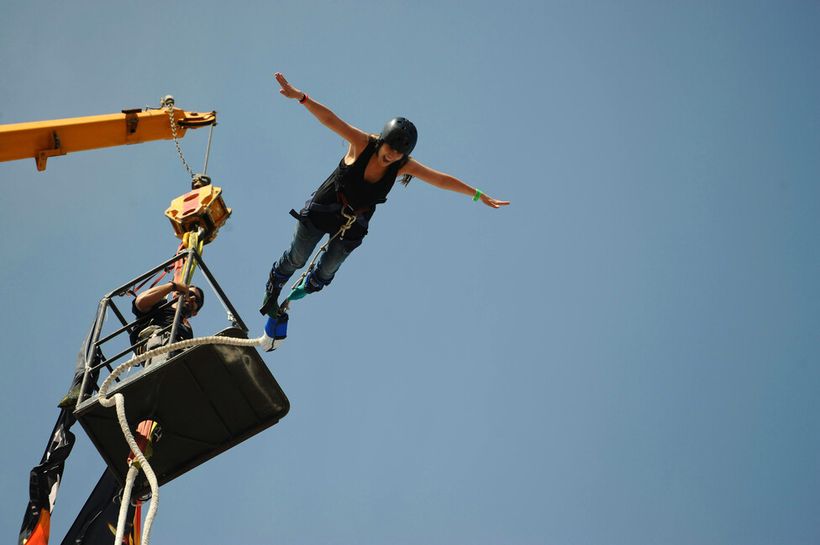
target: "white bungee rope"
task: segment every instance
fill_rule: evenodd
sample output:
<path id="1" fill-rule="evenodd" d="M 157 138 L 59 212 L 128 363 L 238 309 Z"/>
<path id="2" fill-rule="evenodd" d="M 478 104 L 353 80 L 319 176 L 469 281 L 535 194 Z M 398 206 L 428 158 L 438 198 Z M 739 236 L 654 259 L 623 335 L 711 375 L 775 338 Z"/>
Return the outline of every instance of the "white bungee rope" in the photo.
<path id="1" fill-rule="evenodd" d="M 99 389 L 98 399 L 101 405 L 108 408 L 115 406 L 120 427 L 136 461 L 131 463 L 127 476 L 119 513 L 116 536 L 114 541 L 115 545 L 122 543 L 133 486 L 140 468 L 144 473 L 151 489 L 151 503 L 145 521 L 143 532 L 143 545 L 149 545 L 151 527 L 158 508 L 159 485 L 155 474 L 132 434 L 125 413 L 125 402 L 123 394 L 118 393 L 109 398 L 108 391 L 115 379 L 136 365 L 151 358 L 173 351 L 211 344 L 217 344 L 244 347 L 251 347 L 273 345 L 274 340 L 264 334 L 260 338 L 245 339 L 223 336 L 210 336 L 188 339 L 147 351 L 134 357 L 115 368 L 102 384 Z"/>

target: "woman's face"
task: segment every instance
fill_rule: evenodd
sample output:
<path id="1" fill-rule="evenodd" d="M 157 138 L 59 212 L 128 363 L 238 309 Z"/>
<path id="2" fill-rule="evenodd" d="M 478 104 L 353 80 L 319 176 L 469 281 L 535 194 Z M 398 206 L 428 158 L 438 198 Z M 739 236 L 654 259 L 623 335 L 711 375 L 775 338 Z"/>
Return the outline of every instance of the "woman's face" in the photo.
<path id="1" fill-rule="evenodd" d="M 393 149 L 389 144 L 385 142 L 380 146 L 378 153 L 378 157 L 381 163 L 386 166 L 395 162 L 403 158 L 403 154 Z"/>

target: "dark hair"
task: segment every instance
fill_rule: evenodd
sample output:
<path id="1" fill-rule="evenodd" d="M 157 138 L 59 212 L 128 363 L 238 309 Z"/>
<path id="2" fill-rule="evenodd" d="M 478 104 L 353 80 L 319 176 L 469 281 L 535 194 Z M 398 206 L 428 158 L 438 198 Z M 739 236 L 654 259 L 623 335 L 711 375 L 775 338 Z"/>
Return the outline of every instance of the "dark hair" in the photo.
<path id="1" fill-rule="evenodd" d="M 406 187 L 414 176 L 410 174 L 405 173 L 401 178 L 400 183 Z M 406 156 L 401 159 L 399 166 L 400 170 L 410 160 L 410 156 Z"/>

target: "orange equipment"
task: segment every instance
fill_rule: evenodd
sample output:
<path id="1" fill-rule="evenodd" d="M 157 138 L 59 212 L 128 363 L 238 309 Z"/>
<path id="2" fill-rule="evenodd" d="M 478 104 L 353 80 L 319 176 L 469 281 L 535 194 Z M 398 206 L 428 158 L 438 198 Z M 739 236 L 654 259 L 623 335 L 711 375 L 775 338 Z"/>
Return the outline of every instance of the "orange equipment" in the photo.
<path id="1" fill-rule="evenodd" d="M 222 189 L 209 184 L 193 190 L 173 200 L 165 213 L 171 222 L 177 237 L 182 240 L 186 232 L 195 231 L 200 227 L 202 231 L 201 239 L 206 245 L 216 237 L 218 229 L 224 225 L 230 215 L 232 210 L 226 206 L 222 196 Z"/>

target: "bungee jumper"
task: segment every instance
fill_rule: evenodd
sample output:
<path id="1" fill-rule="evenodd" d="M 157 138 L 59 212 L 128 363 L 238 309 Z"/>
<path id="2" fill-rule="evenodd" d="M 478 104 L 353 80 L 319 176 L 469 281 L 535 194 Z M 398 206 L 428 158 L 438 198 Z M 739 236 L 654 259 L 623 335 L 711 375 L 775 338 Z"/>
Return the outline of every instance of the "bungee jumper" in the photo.
<path id="1" fill-rule="evenodd" d="M 492 208 L 498 208 L 509 205 L 509 201 L 498 200 L 454 177 L 426 166 L 410 155 L 417 143 L 418 135 L 415 125 L 404 117 L 396 117 L 387 122 L 380 134 L 371 134 L 355 127 L 341 119 L 332 111 L 289 83 L 283 74 L 276 72 L 275 78 L 284 97 L 297 100 L 326 127 L 340 136 L 348 143 L 348 150 L 337 167 L 312 195 L 300 212 L 290 211 L 298 221 L 290 247 L 273 265 L 269 276 L 260 313 L 268 316 L 266 330 L 269 335 L 288 320 L 287 310 L 289 302 L 321 290 L 332 282 L 339 268 L 352 251 L 361 244 L 368 231 L 368 225 L 378 205 L 383 204 L 397 179 L 405 186 L 415 177 L 438 188 L 464 194 Z M 326 235 L 330 236 L 280 305 L 279 297 L 285 285 L 295 272 L 304 267 L 317 244 Z"/>

